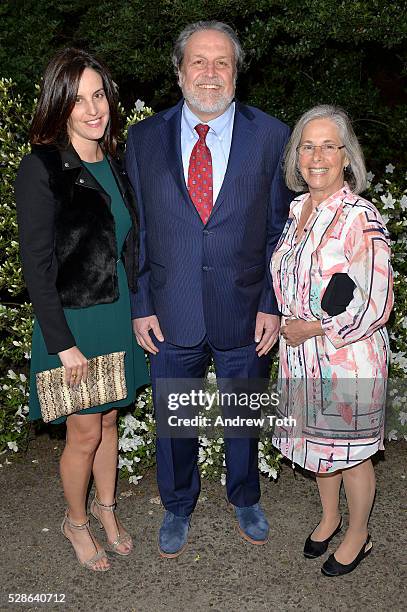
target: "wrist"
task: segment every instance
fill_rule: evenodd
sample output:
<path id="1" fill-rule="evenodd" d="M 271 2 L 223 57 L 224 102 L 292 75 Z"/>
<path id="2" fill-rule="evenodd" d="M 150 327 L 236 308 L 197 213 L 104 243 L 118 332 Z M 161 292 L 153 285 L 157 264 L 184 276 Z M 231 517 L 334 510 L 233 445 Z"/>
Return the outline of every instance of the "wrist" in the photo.
<path id="1" fill-rule="evenodd" d="M 325 335 L 325 333 L 319 320 L 315 321 L 310 322 L 310 327 L 311 337 L 317 336 L 321 336 Z"/>

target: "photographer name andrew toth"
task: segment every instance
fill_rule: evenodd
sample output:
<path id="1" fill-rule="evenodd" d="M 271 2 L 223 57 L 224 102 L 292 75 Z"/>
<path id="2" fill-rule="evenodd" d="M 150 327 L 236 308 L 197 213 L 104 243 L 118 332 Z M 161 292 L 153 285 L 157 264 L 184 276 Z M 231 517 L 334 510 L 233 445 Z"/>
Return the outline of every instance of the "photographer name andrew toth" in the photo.
<path id="1" fill-rule="evenodd" d="M 198 415 L 191 418 L 179 417 L 175 415 L 171 415 L 168 419 L 169 426 L 174 427 L 258 427 L 262 427 L 266 426 L 271 427 L 277 426 L 282 427 L 296 427 L 296 419 L 291 416 L 280 418 L 275 415 L 268 415 L 264 417 L 254 418 L 247 418 L 238 416 L 234 417 L 224 417 L 220 415 L 214 419 L 208 416 Z"/>

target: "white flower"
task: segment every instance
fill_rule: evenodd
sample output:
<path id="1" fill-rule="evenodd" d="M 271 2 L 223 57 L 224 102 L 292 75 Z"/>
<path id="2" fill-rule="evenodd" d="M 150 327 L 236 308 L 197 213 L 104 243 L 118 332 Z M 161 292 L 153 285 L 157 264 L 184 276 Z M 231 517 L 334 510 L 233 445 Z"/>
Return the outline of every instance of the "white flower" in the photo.
<path id="1" fill-rule="evenodd" d="M 200 447 L 199 446 L 198 457 L 198 463 L 202 463 L 205 461 L 206 455 L 204 448 Z"/>
<path id="2" fill-rule="evenodd" d="M 397 440 L 397 431 L 395 430 L 391 430 L 388 434 L 388 440 L 391 441 L 393 440 Z"/>
<path id="3" fill-rule="evenodd" d="M 139 436 L 135 436 L 132 438 L 127 438 L 121 437 L 119 440 L 119 450 L 126 452 L 132 451 L 137 449 L 137 447 L 145 445 L 143 439 Z"/>
<path id="4" fill-rule="evenodd" d="M 141 422 L 132 415 L 133 414 L 127 413 L 123 419 L 124 430 L 123 433 L 123 437 L 128 437 L 128 436 L 132 437 L 135 436 L 135 430 L 141 428 Z"/>
<path id="5" fill-rule="evenodd" d="M 407 371 L 407 359 L 404 352 L 401 352 L 397 353 L 392 353 L 391 355 L 391 359 L 392 363 L 399 365 L 406 373 Z"/>
<path id="6" fill-rule="evenodd" d="M 385 194 L 387 195 L 381 195 L 380 198 L 383 203 L 383 209 L 394 209 L 394 205 L 396 201 L 390 193 Z"/>
<path id="7" fill-rule="evenodd" d="M 140 422 L 139 420 L 135 418 L 132 414 L 128 413 L 124 416 L 123 420 L 125 427 L 133 428 L 134 429 L 138 427 Z"/>
<path id="8" fill-rule="evenodd" d="M 26 382 L 27 378 L 23 373 L 20 373 L 19 378 L 20 376 L 20 380 L 23 382 Z"/>
<path id="9" fill-rule="evenodd" d="M 9 378 L 13 380 L 17 379 L 17 376 L 15 372 L 10 369 L 7 374 Z"/>
<path id="10" fill-rule="evenodd" d="M 395 166 L 393 164 L 389 163 L 385 168 L 386 173 L 388 173 L 392 174 L 394 172 L 395 168 Z"/>
<path id="11" fill-rule="evenodd" d="M 139 112 L 143 110 L 145 106 L 145 103 L 139 99 L 138 98 L 135 104 L 135 108 L 137 112 Z"/>
<path id="12" fill-rule="evenodd" d="M 261 473 L 265 474 L 269 477 L 276 479 L 277 477 L 277 472 L 275 469 L 268 465 L 265 459 L 260 459 L 259 464 L 259 469 Z"/>
<path id="13" fill-rule="evenodd" d="M 407 422 L 407 413 L 403 411 L 400 411 L 398 416 L 400 421 L 402 425 L 405 425 Z"/>
<path id="14" fill-rule="evenodd" d="M 370 171 L 367 174 L 367 179 L 370 183 L 372 181 L 375 175 Z"/>
<path id="15" fill-rule="evenodd" d="M 125 467 L 129 470 L 127 471 L 133 472 L 133 468 L 132 461 L 124 457 L 120 456 L 119 457 L 118 468 L 120 469 L 124 467 Z"/>
<path id="16" fill-rule="evenodd" d="M 220 481 L 222 486 L 225 486 L 226 484 L 226 474 L 222 473 Z"/>
<path id="17" fill-rule="evenodd" d="M 407 196 L 405 195 L 403 195 L 400 201 L 400 205 L 402 210 L 405 211 L 407 210 Z"/>
<path id="18" fill-rule="evenodd" d="M 133 484 L 137 485 L 138 483 L 142 478 L 142 476 L 133 475 L 129 477 L 129 481 L 132 485 Z"/>
<path id="19" fill-rule="evenodd" d="M 9 441 L 8 443 L 7 441 L 8 448 L 13 451 L 16 452 L 18 451 L 18 447 L 15 441 Z"/>
<path id="20" fill-rule="evenodd" d="M 374 191 L 377 193 L 381 192 L 382 190 L 383 192 L 383 184 L 381 183 L 377 183 L 374 187 Z"/>

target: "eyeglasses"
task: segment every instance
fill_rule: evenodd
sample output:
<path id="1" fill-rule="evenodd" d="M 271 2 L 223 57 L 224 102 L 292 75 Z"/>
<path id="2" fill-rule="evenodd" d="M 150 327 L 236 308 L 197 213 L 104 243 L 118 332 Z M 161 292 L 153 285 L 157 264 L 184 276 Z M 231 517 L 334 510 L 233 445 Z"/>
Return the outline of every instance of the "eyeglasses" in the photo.
<path id="1" fill-rule="evenodd" d="M 309 156 L 313 155 L 316 148 L 321 148 L 321 153 L 325 156 L 334 156 L 340 149 L 345 148 L 345 145 L 339 146 L 335 144 L 331 143 L 325 143 L 322 145 L 305 144 L 297 146 L 297 150 L 300 156 Z"/>

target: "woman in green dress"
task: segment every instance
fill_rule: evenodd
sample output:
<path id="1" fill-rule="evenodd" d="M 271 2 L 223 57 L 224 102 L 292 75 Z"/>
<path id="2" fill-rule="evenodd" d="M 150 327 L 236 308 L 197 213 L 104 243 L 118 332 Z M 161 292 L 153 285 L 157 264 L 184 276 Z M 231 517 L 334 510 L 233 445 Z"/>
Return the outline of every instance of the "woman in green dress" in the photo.
<path id="1" fill-rule="evenodd" d="M 118 450 L 117 421 L 118 410 L 133 403 L 137 388 L 149 381 L 145 358 L 133 335 L 130 302 L 136 287 L 138 251 L 138 227 L 136 202 L 129 182 L 116 155 L 118 118 L 116 89 L 108 71 L 96 58 L 81 50 L 70 48 L 59 52 L 46 67 L 42 89 L 30 131 L 31 153 L 22 159 L 15 185 L 22 261 L 25 279 L 36 316 L 32 343 L 30 401 L 30 419 L 41 418 L 35 380 L 35 373 L 64 365 L 68 385 L 76 386 L 87 377 L 87 359 L 117 351 L 125 351 L 126 399 L 85 409 L 67 417 L 66 445 L 61 457 L 60 470 L 67 507 L 61 530 L 72 544 L 80 564 L 95 571 L 106 571 L 110 566 L 105 550 L 91 532 L 86 507 L 87 490 L 92 472 L 96 490 L 90 509 L 92 514 L 106 530 L 107 549 L 123 556 L 128 555 L 133 547 L 131 538 L 115 514 L 115 492 Z"/>

